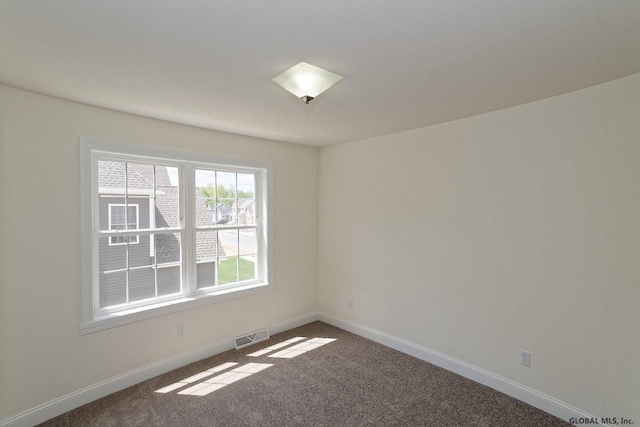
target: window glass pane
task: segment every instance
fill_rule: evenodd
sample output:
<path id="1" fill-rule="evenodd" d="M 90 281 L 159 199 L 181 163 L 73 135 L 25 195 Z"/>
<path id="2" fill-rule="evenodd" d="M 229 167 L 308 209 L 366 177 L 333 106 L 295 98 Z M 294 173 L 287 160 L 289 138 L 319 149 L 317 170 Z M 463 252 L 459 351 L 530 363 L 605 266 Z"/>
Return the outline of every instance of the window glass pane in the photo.
<path id="1" fill-rule="evenodd" d="M 123 162 L 106 160 L 98 160 L 98 185 L 99 189 L 111 194 L 124 194 L 125 180 L 125 163 Z"/>
<path id="2" fill-rule="evenodd" d="M 127 208 L 128 215 L 127 216 L 127 229 L 137 229 L 138 227 L 138 205 L 128 205 Z"/>
<path id="3" fill-rule="evenodd" d="M 239 230 L 239 251 L 240 255 L 252 255 L 257 253 L 257 243 L 256 232 L 255 228 L 250 230 Z"/>
<path id="4" fill-rule="evenodd" d="M 152 199 L 154 194 L 154 166 L 149 164 L 127 163 L 127 195 L 126 204 L 130 206 L 136 205 L 135 211 L 128 209 L 128 218 L 131 223 L 135 223 L 137 215 L 138 221 L 135 228 L 146 229 L 151 228 L 152 220 L 150 214 L 150 199 Z"/>
<path id="5" fill-rule="evenodd" d="M 217 231 L 202 231 L 196 233 L 196 261 L 197 269 L 196 273 L 197 277 L 197 289 L 213 286 L 215 285 L 215 270 L 218 252 L 222 252 L 217 237 Z"/>
<path id="6" fill-rule="evenodd" d="M 124 219 L 125 213 L 125 205 L 115 204 L 117 205 L 110 205 L 110 213 L 111 217 L 110 220 L 111 230 L 120 230 L 125 229 L 125 223 Z"/>
<path id="7" fill-rule="evenodd" d="M 109 220 L 109 226 L 108 230 L 129 230 L 138 228 L 138 217 L 139 205 L 135 204 L 126 206 L 123 204 L 112 204 L 108 204 Z M 110 244 L 115 245 L 129 243 L 137 244 L 139 239 L 138 236 L 112 236 L 110 239 Z M 128 215 L 124 213 L 128 211 Z"/>
<path id="8" fill-rule="evenodd" d="M 240 256 L 239 261 L 239 281 L 251 280 L 255 279 L 256 275 L 255 267 L 256 263 L 256 255 L 250 256 Z"/>
<path id="9" fill-rule="evenodd" d="M 158 296 L 167 295 L 181 291 L 181 267 L 180 263 L 181 259 L 181 233 L 164 233 L 155 235 L 157 260 L 157 278 Z"/>
<path id="10" fill-rule="evenodd" d="M 101 272 L 99 276 L 99 305 L 100 309 L 120 304 L 124 304 L 126 301 L 126 271 L 118 271 L 116 272 Z"/>
<path id="11" fill-rule="evenodd" d="M 181 288 L 180 284 L 181 282 L 181 266 L 173 266 L 164 264 L 166 265 L 158 265 L 157 272 L 158 296 L 163 296 L 180 292 Z"/>
<path id="12" fill-rule="evenodd" d="M 100 160 L 98 163 L 98 186 L 99 204 L 98 208 L 99 212 L 99 230 L 109 230 L 109 204 L 120 204 L 124 205 L 125 183 L 125 175 L 126 167 L 124 162 L 117 162 Z M 124 224 L 123 218 L 121 221 Z"/>
<path id="13" fill-rule="evenodd" d="M 216 238 L 217 232 L 215 231 L 200 231 L 196 233 L 196 261 L 205 261 L 216 260 L 219 246 L 217 236 Z"/>
<path id="14" fill-rule="evenodd" d="M 255 199 L 238 199 L 236 204 L 234 206 L 235 213 L 237 217 L 237 223 L 241 225 L 256 225 Z"/>
<path id="15" fill-rule="evenodd" d="M 206 187 L 211 187 L 211 191 L 207 196 L 215 198 L 216 194 L 215 189 L 216 182 L 215 171 L 197 169 L 195 172 L 195 177 L 196 189 L 200 189 Z"/>
<path id="16" fill-rule="evenodd" d="M 148 197 L 153 196 L 155 174 L 154 171 L 154 166 L 151 164 L 144 164 L 128 162 L 126 164 L 127 193 L 129 197 Z"/>
<path id="17" fill-rule="evenodd" d="M 218 280 L 218 284 L 222 285 L 237 282 L 238 278 L 237 270 L 238 266 L 238 230 L 220 230 L 218 233 L 219 238 L 222 249 L 219 258 Z"/>
<path id="18" fill-rule="evenodd" d="M 236 255 L 235 257 L 221 258 L 220 261 L 218 280 L 219 285 L 222 285 L 236 282 L 238 281 L 237 270 L 237 265 L 238 258 Z"/>
<path id="19" fill-rule="evenodd" d="M 197 263 L 197 287 L 198 289 L 210 287 L 215 285 L 215 271 L 216 261 L 206 261 Z"/>
<path id="20" fill-rule="evenodd" d="M 127 249 L 128 257 L 128 282 L 129 302 L 155 297 L 155 272 L 154 259 L 149 250 L 151 235 L 141 235 L 139 236 L 130 236 L 138 239 L 138 243 L 134 244 L 130 242 Z"/>
<path id="21" fill-rule="evenodd" d="M 220 241 L 221 247 L 221 252 L 219 256 L 222 257 L 234 256 L 238 255 L 238 230 L 218 230 L 218 237 Z"/>
<path id="22" fill-rule="evenodd" d="M 108 207 L 109 219 L 109 223 L 108 230 L 124 230 L 126 226 L 124 218 L 125 206 L 118 204 L 109 204 Z M 116 236 L 111 237 L 110 244 L 120 244 L 126 241 L 122 236 Z"/>
<path id="23" fill-rule="evenodd" d="M 109 237 L 101 237 L 99 240 L 99 273 L 115 270 L 121 270 L 126 269 L 126 245 L 113 246 L 109 245 Z"/>
<path id="24" fill-rule="evenodd" d="M 236 224 L 237 220 L 235 206 L 236 208 L 236 199 L 217 199 L 218 201 L 216 208 L 216 215 L 218 224 Z"/>
<path id="25" fill-rule="evenodd" d="M 129 237 L 131 241 L 128 245 L 128 265 L 129 269 L 144 266 L 150 266 L 154 264 L 153 256 L 150 251 L 149 246 L 153 236 L 145 235 L 138 235 Z"/>
<path id="26" fill-rule="evenodd" d="M 249 174 L 237 173 L 237 182 L 238 198 L 252 199 L 255 198 L 255 178 L 253 174 Z"/>
<path id="27" fill-rule="evenodd" d="M 127 216 L 127 223 L 125 228 L 128 230 L 134 230 L 140 228 L 139 221 L 139 213 L 141 209 L 139 204 L 130 204 L 126 206 Z M 128 240 L 131 244 L 133 242 L 138 243 L 138 236 L 129 236 Z"/>
<path id="28" fill-rule="evenodd" d="M 215 172 L 213 171 L 201 170 L 196 170 L 196 189 L 195 200 L 196 204 L 195 208 L 196 220 L 196 226 L 200 227 L 205 226 L 211 226 L 216 224 L 216 189 Z"/>
<path id="29" fill-rule="evenodd" d="M 163 233 L 161 234 L 156 234 L 155 239 L 157 259 L 157 264 L 162 264 L 179 263 L 181 260 L 181 233 Z"/>
<path id="30" fill-rule="evenodd" d="M 99 307 L 103 308 L 119 304 L 126 303 L 126 260 L 127 244 L 114 246 L 109 244 L 109 237 L 101 237 L 98 242 L 99 248 L 99 269 L 98 273 L 99 279 Z"/>
<path id="31" fill-rule="evenodd" d="M 131 269 L 129 271 L 128 283 L 129 285 L 129 301 L 132 302 L 155 297 L 155 267 L 151 266 L 147 266 L 139 268 Z"/>
<path id="32" fill-rule="evenodd" d="M 216 172 L 217 182 L 217 196 L 220 200 L 222 198 L 235 199 L 236 197 L 236 182 L 237 174 L 230 172 Z"/>
<path id="33" fill-rule="evenodd" d="M 179 175 L 177 167 L 171 167 L 155 165 L 155 173 L 156 195 L 154 210 L 155 224 L 151 224 L 156 228 L 175 227 L 180 227 L 179 189 Z"/>

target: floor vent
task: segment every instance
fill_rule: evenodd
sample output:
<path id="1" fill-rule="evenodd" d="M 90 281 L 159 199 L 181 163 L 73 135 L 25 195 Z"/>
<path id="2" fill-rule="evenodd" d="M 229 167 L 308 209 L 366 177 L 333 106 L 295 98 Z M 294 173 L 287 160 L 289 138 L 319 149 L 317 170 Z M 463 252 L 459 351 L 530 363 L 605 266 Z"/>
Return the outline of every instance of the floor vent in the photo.
<path id="1" fill-rule="evenodd" d="M 270 338 L 269 331 L 265 328 L 264 328 L 236 338 L 234 340 L 236 349 L 240 349 L 248 346 L 258 342 L 264 341 Z"/>

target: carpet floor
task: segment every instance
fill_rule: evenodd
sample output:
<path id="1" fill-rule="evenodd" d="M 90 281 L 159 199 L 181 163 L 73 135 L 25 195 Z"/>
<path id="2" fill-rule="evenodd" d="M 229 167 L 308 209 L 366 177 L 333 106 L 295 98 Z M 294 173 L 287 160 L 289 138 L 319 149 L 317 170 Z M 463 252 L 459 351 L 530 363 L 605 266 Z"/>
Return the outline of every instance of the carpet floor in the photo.
<path id="1" fill-rule="evenodd" d="M 332 426 L 570 426 L 566 422 L 497 391 L 415 358 L 321 322 L 310 324 L 275 335 L 269 340 L 238 351 L 233 350 L 196 362 L 95 401 L 41 424 L 43 426 Z"/>

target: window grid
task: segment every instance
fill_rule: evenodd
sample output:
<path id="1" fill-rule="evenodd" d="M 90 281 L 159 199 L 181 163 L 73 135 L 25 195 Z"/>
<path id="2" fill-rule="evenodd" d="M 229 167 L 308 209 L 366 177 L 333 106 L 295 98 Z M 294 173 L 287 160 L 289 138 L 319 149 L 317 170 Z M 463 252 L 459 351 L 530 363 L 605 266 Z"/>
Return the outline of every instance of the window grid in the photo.
<path id="1" fill-rule="evenodd" d="M 182 262 L 183 230 L 170 227 L 139 229 L 139 215 L 140 211 L 139 204 L 130 203 L 130 171 L 131 165 L 151 166 L 152 171 L 150 175 L 152 190 L 151 194 L 135 197 L 153 200 L 152 207 L 157 205 L 157 164 L 153 164 L 136 160 L 132 162 L 117 157 L 99 156 L 96 161 L 97 165 L 101 161 L 119 163 L 123 164 L 123 193 L 120 197 L 124 199 L 123 204 L 109 204 L 107 215 L 111 215 L 111 206 L 121 206 L 127 214 L 136 213 L 135 227 L 131 226 L 131 216 L 127 215 L 128 221 L 123 222 L 124 228 L 113 228 L 109 226 L 107 230 L 98 230 L 96 234 L 97 240 L 101 236 L 107 236 L 110 242 L 114 239 L 120 239 L 124 241 L 115 246 L 124 246 L 124 268 L 103 270 L 101 274 L 110 274 L 124 272 L 124 303 L 102 307 L 99 298 L 100 290 L 96 289 L 97 298 L 95 311 L 111 311 L 111 307 L 115 307 L 132 304 L 131 287 L 131 272 L 149 269 L 153 270 L 153 297 L 145 298 L 132 302 L 136 304 L 140 300 L 142 305 L 146 300 L 159 298 L 158 261 L 158 246 L 155 236 L 177 232 L 180 236 L 179 261 L 162 263 L 162 267 L 180 267 L 179 293 L 183 290 Z M 151 261 L 149 265 L 135 266 L 130 265 L 131 251 L 130 244 L 138 244 L 142 235 L 148 235 L 150 240 L 154 238 L 153 251 L 150 255 Z M 98 194 L 98 201 L 102 198 L 119 197 L 112 195 L 106 195 Z M 150 217 L 155 215 L 155 209 L 149 209 Z M 96 167 L 96 171 L 100 174 L 100 166 Z M 165 167 L 176 167 L 173 165 L 165 165 Z M 178 212 L 179 218 L 183 216 Z M 151 228 L 151 218 L 149 226 Z"/>
<path id="2" fill-rule="evenodd" d="M 215 170 L 215 182 L 216 187 L 215 200 L 216 204 L 221 202 L 217 188 L 219 181 L 218 172 L 234 173 L 231 205 L 232 210 L 229 214 L 232 218 L 232 224 L 224 223 L 216 216 L 213 226 L 201 227 L 195 227 L 195 218 L 191 221 L 194 231 L 215 230 L 217 243 L 219 238 L 219 232 L 223 230 L 236 230 L 235 243 L 235 252 L 225 257 L 217 249 L 215 253 L 216 268 L 214 285 L 204 289 L 206 293 L 213 288 L 228 289 L 244 282 L 255 282 L 259 280 L 259 271 L 258 252 L 241 251 L 241 230 L 251 229 L 257 237 L 259 233 L 259 225 L 255 223 L 251 224 L 241 224 L 238 215 L 239 194 L 238 189 L 238 173 L 253 175 L 253 200 L 255 200 L 257 189 L 255 173 L 248 171 Z M 160 295 L 158 275 L 159 271 L 157 238 L 152 249 L 153 255 L 151 265 L 136 267 L 131 265 L 130 261 L 131 249 L 128 245 L 143 235 L 148 235 L 150 239 L 159 234 L 171 231 L 180 233 L 183 247 L 185 243 L 184 228 L 143 229 L 129 221 L 125 221 L 124 232 L 120 229 L 97 230 L 96 235 L 114 238 L 131 239 L 123 243 L 125 251 L 125 264 L 123 269 L 109 270 L 102 273 L 110 273 L 125 270 L 125 305 L 130 305 L 132 301 L 131 288 L 132 284 L 130 275 L 133 270 L 152 268 L 154 272 L 153 299 L 162 299 Z M 125 181 L 124 190 L 124 208 L 126 212 L 139 214 L 139 209 L 136 204 L 131 203 L 130 185 L 130 162 L 119 158 L 112 159 L 99 157 L 99 160 L 111 160 L 123 162 L 125 167 L 124 176 Z M 235 271 L 234 280 L 220 283 L 220 261 L 226 259 L 235 259 Z M 252 257 L 253 271 L 248 279 L 243 278 L 241 271 L 241 258 Z M 150 196 L 155 204 L 158 196 L 157 177 L 158 165 L 153 164 L 153 192 Z M 190 283 L 185 287 L 183 278 L 181 288 L 181 294 L 187 294 L 202 290 L 197 288 L 194 283 Z M 121 310 L 119 305 L 101 308 L 98 300 L 96 309 L 101 312 L 110 312 L 112 307 L 116 307 L 115 311 Z M 176 266 L 184 266 L 184 260 L 182 256 Z M 190 172 L 195 173 L 197 167 L 191 167 Z M 181 196 L 180 205 L 184 202 Z M 133 218 L 128 214 L 128 220 Z M 179 269 L 185 273 L 184 268 Z M 140 163 L 137 159 L 134 163 Z"/>
<path id="3" fill-rule="evenodd" d="M 153 265 L 154 279 L 154 298 L 158 298 L 158 284 L 157 247 L 155 243 L 155 236 L 150 235 L 149 237 L 151 245 L 151 239 L 154 239 L 154 243 L 153 247 L 154 251 L 153 257 L 154 267 Z M 154 209 L 153 213 L 150 208 L 150 219 L 153 215 L 155 218 L 155 206 L 157 199 L 156 166 L 154 163 L 153 168 L 152 182 L 153 196 L 153 201 Z M 150 229 L 152 224 L 150 222 Z M 155 219 L 153 223 L 155 225 Z"/>
<path id="4" fill-rule="evenodd" d="M 130 300 L 129 293 L 129 245 L 128 241 L 126 245 L 125 260 L 125 265 L 126 269 L 125 276 L 125 304 L 129 303 Z M 125 190 L 124 197 L 125 211 L 129 210 L 128 209 L 128 163 L 124 163 L 124 171 L 125 175 L 124 192 Z"/>
<path id="5" fill-rule="evenodd" d="M 200 289 L 207 289 L 222 287 L 227 287 L 232 285 L 257 279 L 259 275 L 258 269 L 260 264 L 257 261 L 258 254 L 255 250 L 251 253 L 241 254 L 241 230 L 249 229 L 255 231 L 256 240 L 259 232 L 259 226 L 255 222 L 256 214 L 253 215 L 253 224 L 240 224 L 239 219 L 239 187 L 238 174 L 253 175 L 253 184 L 252 199 L 254 202 L 254 211 L 257 207 L 255 205 L 256 195 L 258 191 L 256 175 L 252 173 L 223 170 L 217 170 L 197 168 L 194 170 L 196 181 L 198 171 L 207 172 L 213 172 L 214 180 L 214 209 L 216 212 L 213 216 L 213 225 L 209 226 L 196 226 L 196 232 L 213 231 L 216 233 L 216 241 L 220 242 L 220 231 L 232 230 L 236 231 L 236 254 L 220 257 L 220 252 L 216 247 L 215 256 L 215 261 L 214 284 L 208 287 Z M 219 173 L 234 174 L 232 206 L 232 212 L 233 222 L 230 226 L 226 221 L 219 224 L 219 219 L 217 213 L 217 209 L 222 200 L 229 200 L 229 197 L 221 198 L 219 196 L 220 181 L 218 177 Z M 219 276 L 221 269 L 221 259 L 224 261 L 235 259 L 235 276 L 236 280 L 233 282 L 220 284 Z M 241 280 L 241 257 L 255 257 L 253 278 Z M 193 217 L 194 224 L 197 224 L 197 218 Z M 199 263 L 203 263 L 207 260 L 200 260 Z"/>

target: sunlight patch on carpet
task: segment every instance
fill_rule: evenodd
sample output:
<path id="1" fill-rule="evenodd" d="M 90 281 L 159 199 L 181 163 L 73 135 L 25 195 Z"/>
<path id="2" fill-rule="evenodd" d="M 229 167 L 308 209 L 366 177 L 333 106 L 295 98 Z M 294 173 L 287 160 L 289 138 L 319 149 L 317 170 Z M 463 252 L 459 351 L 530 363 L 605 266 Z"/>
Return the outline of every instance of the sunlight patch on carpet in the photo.
<path id="1" fill-rule="evenodd" d="M 285 341 L 268 347 L 247 355 L 253 357 L 258 357 L 268 353 L 287 346 L 296 342 L 306 339 L 306 337 L 296 337 Z"/>
<path id="2" fill-rule="evenodd" d="M 162 388 L 155 391 L 157 393 L 168 393 L 182 387 L 210 376 L 227 369 L 238 364 L 237 362 L 227 362 L 199 373 L 183 379 L 178 382 L 172 384 Z"/>
<path id="3" fill-rule="evenodd" d="M 332 338 L 314 338 L 299 344 L 293 346 L 268 356 L 268 357 L 279 358 L 292 358 L 300 355 L 336 340 Z"/>
<path id="4" fill-rule="evenodd" d="M 159 389 L 154 392 L 165 394 L 187 387 L 176 393 L 180 395 L 199 396 L 205 396 L 228 385 L 250 376 L 272 366 L 270 363 L 248 363 L 238 367 L 238 362 L 228 362 L 190 376 L 179 381 Z M 258 357 L 280 349 L 284 349 L 268 356 L 272 358 L 290 359 L 337 340 L 333 338 L 313 338 L 300 343 L 300 341 L 308 339 L 305 337 L 295 337 L 247 355 L 254 357 Z M 215 375 L 232 367 L 230 371 Z"/>
<path id="5" fill-rule="evenodd" d="M 256 373 L 273 366 L 272 364 L 249 363 L 209 379 L 201 383 L 185 389 L 177 393 L 182 395 L 205 396 L 210 393 L 242 379 L 246 378 Z"/>

